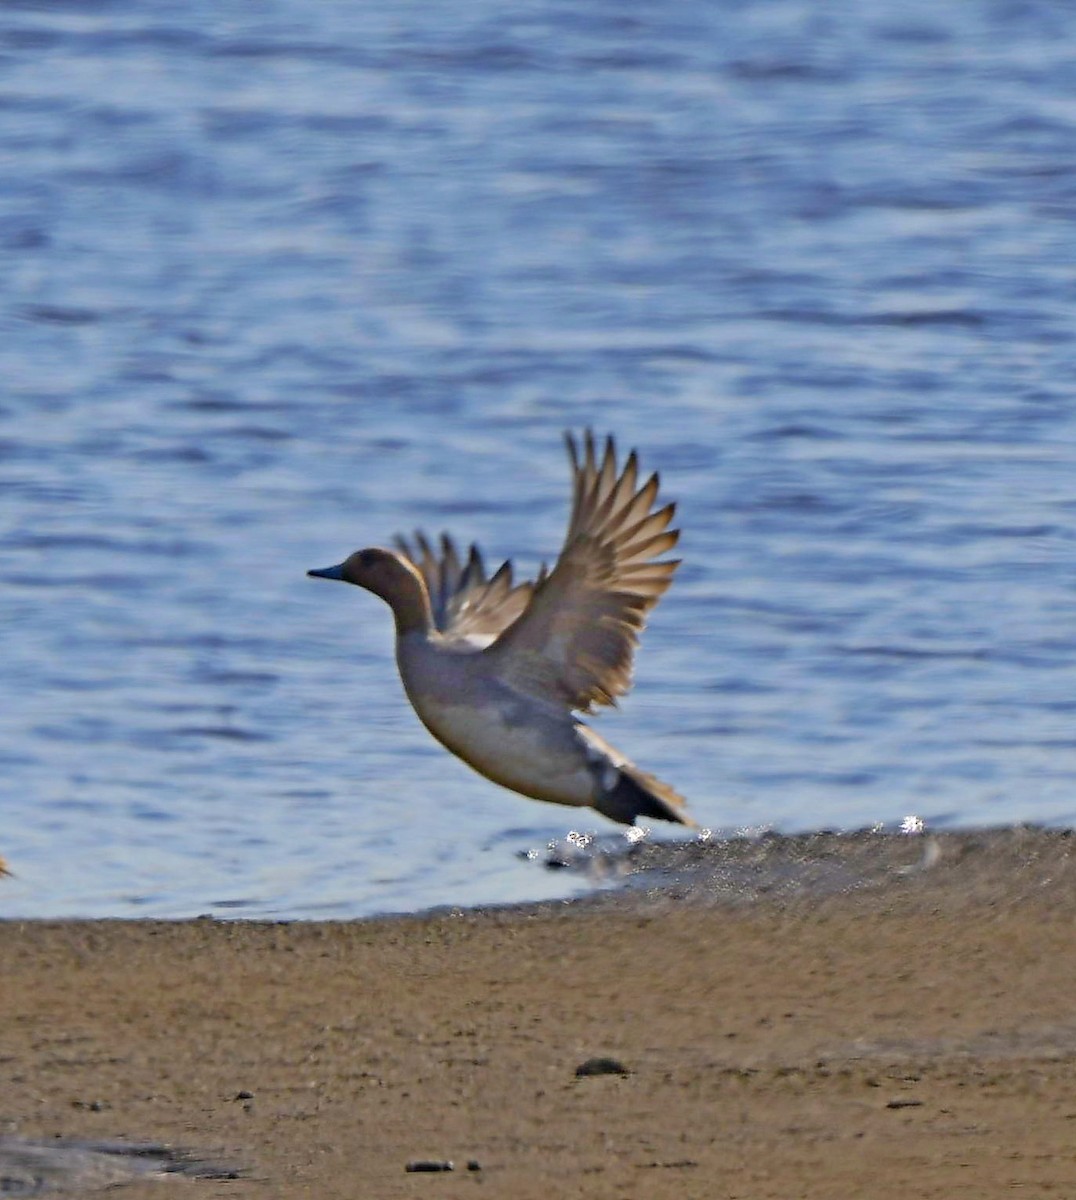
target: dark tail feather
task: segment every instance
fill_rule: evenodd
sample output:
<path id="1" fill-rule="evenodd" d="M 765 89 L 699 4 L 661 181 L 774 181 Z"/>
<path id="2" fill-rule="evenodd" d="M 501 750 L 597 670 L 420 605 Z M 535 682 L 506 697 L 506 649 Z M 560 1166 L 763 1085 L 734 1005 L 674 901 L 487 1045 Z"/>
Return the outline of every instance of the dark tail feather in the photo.
<path id="1" fill-rule="evenodd" d="M 697 828 L 697 824 L 684 810 L 686 801 L 670 787 L 652 776 L 633 767 L 620 767 L 618 771 L 618 780 L 614 787 L 603 792 L 594 804 L 596 810 L 613 820 L 626 825 L 632 825 L 637 817 L 663 820 Z"/>

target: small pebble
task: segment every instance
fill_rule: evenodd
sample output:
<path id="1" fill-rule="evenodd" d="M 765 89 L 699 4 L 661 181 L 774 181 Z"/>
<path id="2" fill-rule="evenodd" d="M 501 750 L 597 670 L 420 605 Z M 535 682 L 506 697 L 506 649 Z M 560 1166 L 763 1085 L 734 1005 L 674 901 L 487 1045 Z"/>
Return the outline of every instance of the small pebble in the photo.
<path id="1" fill-rule="evenodd" d="M 632 1073 L 623 1063 L 616 1059 L 608 1057 L 593 1057 L 586 1060 L 575 1068 L 575 1077 L 581 1077 L 603 1075 L 615 1075 L 626 1076 Z"/>

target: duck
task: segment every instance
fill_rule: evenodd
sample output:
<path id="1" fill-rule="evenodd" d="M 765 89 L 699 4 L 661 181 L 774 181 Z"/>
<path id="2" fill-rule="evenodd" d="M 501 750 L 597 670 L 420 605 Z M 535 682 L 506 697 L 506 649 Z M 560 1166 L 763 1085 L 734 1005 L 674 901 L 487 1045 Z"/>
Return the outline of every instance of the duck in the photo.
<path id="1" fill-rule="evenodd" d="M 667 589 L 681 560 L 662 557 L 678 543 L 679 530 L 670 528 L 676 504 L 659 504 L 660 476 L 654 471 L 641 484 L 638 454 L 633 449 L 621 467 L 612 435 L 601 450 L 589 429 L 580 438 L 565 433 L 572 478 L 571 510 L 564 542 L 551 571 L 543 565 L 533 580 L 517 581 L 511 559 L 489 574 L 476 544 L 463 556 L 448 533 L 436 544 L 421 532 L 354 552 L 334 566 L 307 571 L 308 576 L 348 583 L 369 591 L 387 603 L 394 617 L 396 662 L 406 696 L 426 729 L 448 750 L 488 780 L 529 798 L 565 806 L 590 808 L 622 826 L 653 819 L 695 827 L 681 794 L 632 762 L 581 718 L 604 706 L 614 707 L 631 686 L 635 652 L 648 615 Z"/>

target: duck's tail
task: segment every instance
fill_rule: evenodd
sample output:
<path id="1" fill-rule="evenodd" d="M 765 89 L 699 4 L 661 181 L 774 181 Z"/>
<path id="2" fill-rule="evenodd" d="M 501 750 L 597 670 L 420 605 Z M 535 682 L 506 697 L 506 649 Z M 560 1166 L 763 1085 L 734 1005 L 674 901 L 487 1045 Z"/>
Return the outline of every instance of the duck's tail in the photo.
<path id="1" fill-rule="evenodd" d="M 653 776 L 626 762 L 616 768 L 617 782 L 610 788 L 604 788 L 593 805 L 596 810 L 615 821 L 631 826 L 638 817 L 669 821 L 691 827 L 697 827 L 697 823 L 685 812 L 686 801 L 676 791 Z"/>

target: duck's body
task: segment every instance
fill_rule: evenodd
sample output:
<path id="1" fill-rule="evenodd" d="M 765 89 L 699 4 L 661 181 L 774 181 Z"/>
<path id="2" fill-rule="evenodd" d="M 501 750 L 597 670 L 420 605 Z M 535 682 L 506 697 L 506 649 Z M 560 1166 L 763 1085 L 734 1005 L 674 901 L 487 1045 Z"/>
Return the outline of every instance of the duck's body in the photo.
<path id="1" fill-rule="evenodd" d="M 668 585 L 676 563 L 652 560 L 676 542 L 676 532 L 666 531 L 674 506 L 651 512 L 659 483 L 655 475 L 637 492 L 635 454 L 618 475 L 611 438 L 600 466 L 588 433 L 582 465 L 569 438 L 575 474 L 575 500 L 568 537 L 554 570 L 532 583 L 514 585 L 509 562 L 488 579 L 475 547 L 464 569 L 450 540 L 444 537 L 440 557 L 419 534 L 416 553 L 401 539 L 395 551 L 377 548 L 356 552 L 341 565 L 309 574 L 352 582 L 378 594 L 391 605 L 397 626 L 396 657 L 405 691 L 421 721 L 439 742 L 488 779 L 528 797 L 564 805 L 591 807 L 626 825 L 640 815 L 693 825 L 675 791 L 638 769 L 573 714 L 597 703 L 611 704 L 630 684 L 632 653 L 646 613 Z"/>
<path id="2" fill-rule="evenodd" d="M 426 728 L 444 746 L 492 781 L 530 797 L 570 805 L 586 805 L 592 802 L 592 781 L 584 766 L 579 737 L 572 716 L 523 696 L 485 674 L 481 655 L 449 649 L 434 638 L 412 632 L 397 640 L 397 663 L 407 696 Z"/>

